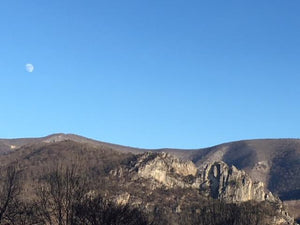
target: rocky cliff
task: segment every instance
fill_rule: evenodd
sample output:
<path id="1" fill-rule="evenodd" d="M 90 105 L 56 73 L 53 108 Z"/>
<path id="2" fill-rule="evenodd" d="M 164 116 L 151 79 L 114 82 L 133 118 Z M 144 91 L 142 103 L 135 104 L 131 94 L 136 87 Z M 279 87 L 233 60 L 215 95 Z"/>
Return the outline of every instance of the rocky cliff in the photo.
<path id="1" fill-rule="evenodd" d="M 207 164 L 205 168 L 200 174 L 201 176 L 201 181 L 200 190 L 214 198 L 225 200 L 227 202 L 241 202 L 253 200 L 256 201 L 262 201 L 266 200 L 271 201 L 276 201 L 271 192 L 266 192 L 263 183 L 258 181 L 254 182 L 245 172 L 246 171 L 239 170 L 234 166 L 229 166 L 225 163 L 221 161 Z"/>
<path id="2" fill-rule="evenodd" d="M 158 182 L 157 186 L 163 185 L 168 188 L 181 187 L 181 188 L 190 187 L 198 187 L 197 183 L 193 182 L 188 182 L 187 178 L 193 178 L 197 177 L 198 170 L 194 164 L 190 161 L 184 161 L 177 158 L 167 153 L 151 153 L 149 152 L 142 155 L 131 170 L 139 172 L 135 176 L 142 177 L 148 179 L 153 179 Z"/>
<path id="3" fill-rule="evenodd" d="M 157 182 L 157 187 L 163 185 L 168 188 L 180 187 L 181 188 L 196 188 L 205 195 L 210 196 L 216 199 L 221 199 L 227 202 L 235 203 L 238 202 L 243 202 L 252 200 L 257 201 L 276 201 L 271 192 L 266 192 L 262 182 L 255 182 L 244 172 L 246 171 L 239 170 L 234 166 L 229 166 L 222 161 L 210 163 L 205 166 L 203 170 L 198 169 L 192 161 L 183 160 L 179 159 L 172 155 L 167 153 L 146 153 L 141 155 L 137 161 L 131 169 L 131 171 L 137 171 L 136 177 L 142 177 L 148 179 L 152 179 Z"/>
<path id="4" fill-rule="evenodd" d="M 276 206 L 276 209 L 280 216 L 276 217 L 273 224 L 293 224 L 293 218 L 290 217 L 284 209 L 281 201 L 273 196 L 272 193 L 266 190 L 262 182 L 254 181 L 251 178 L 245 171 L 239 170 L 234 166 L 230 166 L 221 161 L 213 162 L 197 167 L 191 161 L 179 159 L 173 155 L 166 153 L 152 153 L 148 152 L 139 156 L 131 165 L 127 170 L 127 171 L 134 182 L 143 179 L 148 181 L 149 188 L 153 190 L 161 188 L 172 189 L 181 188 L 197 190 L 203 196 L 221 200 L 229 204 L 233 203 L 237 204 L 250 201 L 259 202 L 267 201 Z M 114 175 L 123 176 L 124 172 L 122 169 L 118 171 L 113 171 Z M 126 196 L 126 200 L 128 201 L 130 197 Z M 180 204 L 176 207 L 180 209 Z"/>

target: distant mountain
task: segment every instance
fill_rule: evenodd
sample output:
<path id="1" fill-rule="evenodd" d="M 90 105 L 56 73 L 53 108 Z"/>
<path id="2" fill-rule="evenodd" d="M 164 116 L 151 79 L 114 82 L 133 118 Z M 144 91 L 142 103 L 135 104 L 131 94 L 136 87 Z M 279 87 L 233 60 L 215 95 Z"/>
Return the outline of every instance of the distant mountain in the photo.
<path id="1" fill-rule="evenodd" d="M 104 147 L 108 149 L 112 149 L 116 151 L 127 152 L 137 153 L 145 151 L 146 150 L 141 149 L 123 146 L 99 141 L 91 139 L 81 136 L 73 134 L 67 134 L 59 133 L 57 134 L 53 134 L 45 137 L 35 138 L 30 138 L 8 139 L 0 139 L 0 154 L 4 154 L 13 151 L 18 148 L 22 147 L 26 145 L 41 143 L 54 143 L 64 141 L 68 141 L 66 140 L 73 141 L 79 143 L 83 143 L 88 144 L 92 146 L 99 147 Z"/>
<path id="2" fill-rule="evenodd" d="M 300 219 L 300 139 L 272 139 L 250 140 L 227 143 L 207 148 L 190 150 L 170 149 L 159 149 L 155 150 L 134 148 L 102 142 L 71 134 L 54 134 L 49 136 L 40 138 L 0 139 L 0 162 L 4 165 L 8 162 L 21 159 L 26 160 L 31 163 L 34 161 L 42 161 L 46 165 L 48 159 L 51 166 L 51 157 L 56 157 L 57 161 L 63 158 L 74 158 L 77 153 L 86 154 L 87 163 L 94 164 L 98 163 L 93 158 L 100 160 L 101 156 L 97 155 L 100 149 L 108 154 L 106 159 L 112 159 L 116 160 L 112 164 L 116 165 L 125 158 L 119 157 L 117 153 L 132 153 L 137 154 L 149 151 L 168 152 L 184 160 L 191 160 L 199 169 L 203 169 L 204 165 L 218 161 L 223 161 L 229 165 L 246 171 L 254 182 L 259 181 L 265 183 L 265 188 L 271 191 L 280 197 L 289 208 L 291 213 Z M 103 166 L 109 168 L 111 163 L 102 160 Z M 87 151 L 82 150 L 87 149 Z"/>

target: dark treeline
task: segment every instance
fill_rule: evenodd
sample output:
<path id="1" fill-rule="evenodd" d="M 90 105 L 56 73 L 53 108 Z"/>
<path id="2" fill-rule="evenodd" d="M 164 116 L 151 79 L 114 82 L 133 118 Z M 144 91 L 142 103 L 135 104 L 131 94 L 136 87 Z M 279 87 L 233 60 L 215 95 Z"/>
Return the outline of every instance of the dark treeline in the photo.
<path id="1" fill-rule="evenodd" d="M 250 225 L 263 225 L 268 224 L 269 219 L 276 215 L 274 208 L 276 207 L 267 202 L 258 203 L 252 202 L 248 202 L 241 204 L 227 204 L 223 202 L 211 199 L 203 200 L 196 200 L 188 204 L 183 205 L 180 210 L 174 210 L 162 205 L 158 205 L 151 209 L 147 210 L 143 207 L 136 206 L 134 207 L 128 204 L 117 204 L 108 196 L 104 196 L 94 192 L 88 179 L 83 176 L 75 166 L 71 167 L 66 167 L 60 166 L 46 174 L 40 177 L 36 186 L 34 195 L 30 196 L 24 196 L 22 189 L 22 171 L 16 166 L 9 166 L 3 174 L 1 178 L 0 207 L 0 224 L 9 225 L 101 225 L 164 225 L 169 224 L 192 225 L 241 225 L 245 224 Z"/>

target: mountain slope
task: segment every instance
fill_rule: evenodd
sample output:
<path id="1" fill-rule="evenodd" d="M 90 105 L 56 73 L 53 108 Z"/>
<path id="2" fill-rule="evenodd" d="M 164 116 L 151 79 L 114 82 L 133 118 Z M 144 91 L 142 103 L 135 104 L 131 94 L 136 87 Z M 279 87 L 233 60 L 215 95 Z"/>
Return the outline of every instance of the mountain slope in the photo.
<path id="1" fill-rule="evenodd" d="M 198 150 L 186 151 L 183 157 L 193 161 L 196 165 L 200 166 L 206 163 L 221 160 L 227 163 L 227 164 L 236 166 L 237 168 L 245 170 L 251 177 L 255 181 L 260 181 L 265 183 L 265 187 L 281 198 L 290 209 L 290 211 L 295 217 L 300 218 L 300 139 L 262 139 L 260 140 L 250 140 L 227 143 L 212 147 Z"/>
<path id="2" fill-rule="evenodd" d="M 190 160 L 200 167 L 206 163 L 217 161 L 223 161 L 230 165 L 233 165 L 239 169 L 245 170 L 251 177 L 255 181 L 260 181 L 265 183 L 266 187 L 284 199 L 288 200 L 292 200 L 300 198 L 300 168 L 300 139 L 270 139 L 252 140 L 233 142 L 219 145 L 212 147 L 195 150 L 161 149 L 155 150 L 134 148 L 102 142 L 71 134 L 55 134 L 49 136 L 40 138 L 6 139 L 0 139 L 0 154 L 8 153 L 25 146 L 34 144 L 53 143 L 69 140 L 78 143 L 87 144 L 90 146 L 122 152 L 140 153 L 150 151 L 168 152 L 180 158 Z"/>
<path id="3" fill-rule="evenodd" d="M 261 140 L 253 140 L 233 142 L 195 151 L 186 152 L 185 157 L 191 160 L 195 163 L 200 166 L 203 162 L 221 160 L 240 169 L 246 170 L 252 177 L 255 180 L 263 181 L 267 185 L 269 189 L 278 193 L 285 191 L 290 191 L 297 188 L 300 188 L 300 175 L 299 171 L 300 165 L 300 139 L 263 139 Z M 286 180 L 286 186 L 279 184 L 278 180 Z"/>
<path id="4" fill-rule="evenodd" d="M 157 225 L 171 224 L 176 225 L 203 224 L 248 224 L 272 224 L 293 224 L 293 219 L 287 215 L 280 201 L 272 197 L 270 193 L 264 191 L 263 184 L 253 182 L 245 172 L 237 170 L 234 166 L 229 166 L 223 162 L 216 162 L 206 165 L 203 171 L 190 161 L 177 158 L 169 153 L 149 152 L 137 155 L 113 150 L 105 146 L 99 147 L 86 143 L 80 143 L 70 140 L 60 140 L 55 142 L 38 142 L 22 146 L 0 157 L 0 173 L 2 178 L 6 167 L 16 163 L 21 171 L 22 201 L 28 205 L 35 201 L 46 190 L 52 190 L 50 187 L 62 187 L 62 180 L 57 180 L 59 185 L 47 187 L 45 182 L 50 178 L 52 183 L 60 170 L 63 174 L 58 177 L 64 176 L 64 169 L 74 168 L 77 174 L 84 178 L 85 194 L 91 197 L 100 195 L 118 204 L 128 204 L 141 210 Z"/>
<path id="5" fill-rule="evenodd" d="M 300 217 L 300 213 L 298 209 L 300 208 L 300 139 L 272 139 L 250 140 L 227 143 L 207 148 L 191 150 L 169 149 L 148 150 L 128 147 L 102 142 L 71 134 L 56 134 L 45 137 L 25 139 L 0 139 L 0 153 L 16 157 L 16 155 L 23 151 L 28 153 L 28 149 L 37 149 L 37 146 L 45 146 L 51 146 L 55 149 L 52 144 L 65 142 L 63 149 L 71 149 L 67 146 L 77 145 L 73 143 L 78 143 L 87 148 L 101 149 L 105 151 L 112 151 L 138 154 L 147 151 L 151 151 L 168 152 L 182 159 L 187 159 L 193 161 L 198 167 L 203 169 L 204 165 L 218 161 L 223 161 L 229 165 L 233 165 L 238 168 L 246 171 L 254 182 L 259 181 L 264 183 L 265 187 L 281 198 L 291 209 L 295 216 Z M 69 157 L 71 151 L 65 151 L 69 153 L 60 157 Z M 1 163 L 5 163 L 4 156 L 0 157 Z M 54 156 L 58 153 L 56 148 Z M 47 157 L 53 157 L 48 155 Z"/>

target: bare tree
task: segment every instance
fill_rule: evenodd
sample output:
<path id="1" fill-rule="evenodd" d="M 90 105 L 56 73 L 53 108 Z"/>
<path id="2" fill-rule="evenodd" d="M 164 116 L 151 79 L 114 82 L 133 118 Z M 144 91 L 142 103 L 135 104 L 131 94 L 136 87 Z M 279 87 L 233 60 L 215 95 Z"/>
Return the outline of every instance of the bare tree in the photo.
<path id="1" fill-rule="evenodd" d="M 14 203 L 15 205 L 17 200 L 18 202 L 18 196 L 20 192 L 20 185 L 19 180 L 20 170 L 17 169 L 15 165 L 11 165 L 7 167 L 7 168 L 3 178 L 2 179 L 0 190 L 0 223 L 7 217 L 8 212 L 13 213 Z"/>
<path id="2" fill-rule="evenodd" d="M 39 218 L 36 212 L 36 206 L 30 202 L 28 202 L 16 201 L 13 206 L 9 208 L 5 218 L 5 224 L 18 225 L 44 225 L 43 221 Z"/>
<path id="3" fill-rule="evenodd" d="M 81 224 L 90 225 L 112 225 L 110 224 L 117 225 L 145 225 L 150 224 L 145 214 L 137 208 L 133 208 L 128 205 L 119 205 L 104 199 L 100 196 L 93 198 L 87 198 L 82 202 L 74 206 L 75 217 L 72 225 L 83 225 Z"/>
<path id="4" fill-rule="evenodd" d="M 74 166 L 70 168 L 68 167 L 64 168 L 62 167 L 58 168 L 47 176 L 44 181 L 41 187 L 37 193 L 38 200 L 37 201 L 38 209 L 38 213 L 41 218 L 43 218 L 44 223 L 50 225 L 54 224 L 63 225 L 70 225 L 73 217 L 73 205 L 81 200 L 84 196 L 86 192 L 86 183 L 84 179 L 80 176 L 76 168 Z"/>

